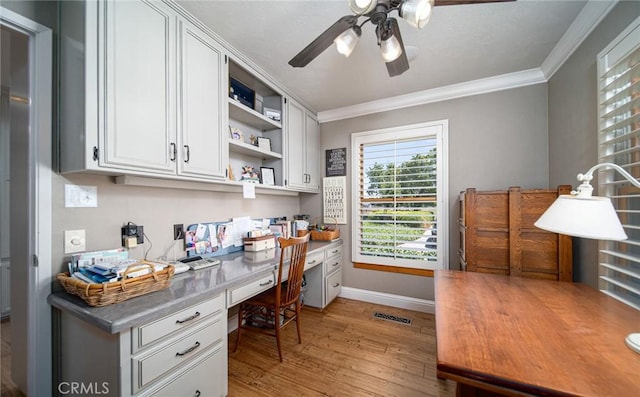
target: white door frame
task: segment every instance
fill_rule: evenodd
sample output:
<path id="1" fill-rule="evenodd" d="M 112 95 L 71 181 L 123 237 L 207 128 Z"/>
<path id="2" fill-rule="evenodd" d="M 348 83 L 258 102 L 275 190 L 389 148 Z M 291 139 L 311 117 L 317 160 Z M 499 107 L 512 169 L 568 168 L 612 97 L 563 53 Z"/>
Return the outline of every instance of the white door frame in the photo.
<path id="1" fill-rule="evenodd" d="M 53 70 L 52 33 L 51 29 L 0 6 L 0 23 L 29 36 L 29 71 L 31 108 L 29 114 L 30 131 L 29 158 L 29 189 L 30 203 L 28 224 L 30 239 L 29 256 L 33 259 L 28 274 L 28 285 L 12 285 L 12 288 L 28 288 L 27 339 L 27 394 L 33 396 L 51 395 L 52 389 L 52 347 L 51 308 L 47 302 L 47 298 L 51 291 L 52 273 L 52 137 L 52 74 Z"/>

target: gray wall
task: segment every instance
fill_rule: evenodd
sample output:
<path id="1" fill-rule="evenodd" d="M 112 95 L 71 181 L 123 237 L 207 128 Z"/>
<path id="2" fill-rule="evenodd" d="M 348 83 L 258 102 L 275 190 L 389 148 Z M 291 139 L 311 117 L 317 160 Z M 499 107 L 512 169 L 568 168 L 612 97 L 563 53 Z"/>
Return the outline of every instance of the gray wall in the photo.
<path id="1" fill-rule="evenodd" d="M 322 150 L 347 147 L 350 162 L 350 133 L 444 119 L 449 119 L 449 191 L 450 221 L 449 262 L 451 268 L 458 268 L 459 236 L 457 222 L 459 215 L 457 199 L 459 192 L 468 187 L 474 187 L 480 190 L 502 190 L 512 186 L 519 186 L 523 188 L 544 188 L 548 187 L 547 126 L 547 96 L 546 83 L 531 86 L 441 102 L 321 124 Z M 345 242 L 346 262 L 343 268 L 343 286 L 430 300 L 434 299 L 432 278 L 360 269 L 354 269 L 350 261 L 351 250 L 350 225 L 345 225 L 340 230 Z M 301 201 L 301 212 L 312 213 L 321 207 L 321 196 L 302 196 Z M 350 183 L 351 174 L 347 174 L 348 187 Z"/>
<path id="2" fill-rule="evenodd" d="M 640 15 L 640 1 L 621 1 L 588 37 L 548 82 L 549 126 L 549 181 L 551 185 L 567 183 L 577 186 L 576 174 L 585 172 L 598 162 L 597 143 L 598 122 L 597 117 L 597 55 L 602 50 L 635 19 Z M 597 266 L 597 241 L 574 238 L 574 279 L 597 288 L 598 271 Z M 597 192 L 597 180 L 592 183 Z"/>
<path id="3" fill-rule="evenodd" d="M 292 215 L 299 213 L 299 197 L 288 197 L 257 194 L 257 199 L 243 199 L 241 193 L 227 193 L 187 190 L 129 186 L 113 184 L 111 177 L 87 174 L 53 175 L 53 255 L 54 273 L 65 269 L 64 264 L 67 256 L 63 254 L 64 230 L 86 229 L 87 250 L 97 250 L 121 247 L 121 227 L 129 221 L 144 226 L 144 231 L 151 241 L 152 245 L 147 259 L 154 259 L 161 255 L 172 241 L 173 224 L 180 223 L 186 225 L 200 222 L 223 221 L 239 216 L 249 216 L 256 218 L 280 216 L 286 215 L 290 220 Z M 98 208 L 64 208 L 64 188 L 65 184 L 97 186 L 98 192 Z M 135 258 L 142 258 L 149 245 L 148 239 L 146 244 L 132 249 L 131 255 Z M 179 257 L 184 254 L 178 243 L 174 254 Z M 173 255 L 174 251 L 169 251 L 169 255 Z"/>

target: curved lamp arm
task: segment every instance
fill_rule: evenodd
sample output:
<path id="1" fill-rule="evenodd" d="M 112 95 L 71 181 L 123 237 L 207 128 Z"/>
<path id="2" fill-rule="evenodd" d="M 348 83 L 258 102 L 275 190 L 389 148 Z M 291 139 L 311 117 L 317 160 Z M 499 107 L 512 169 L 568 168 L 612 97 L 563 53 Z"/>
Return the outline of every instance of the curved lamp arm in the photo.
<path id="1" fill-rule="evenodd" d="M 577 187 L 576 191 L 571 192 L 574 196 L 582 198 L 590 197 L 592 196 L 593 188 L 590 182 L 593 178 L 593 173 L 597 170 L 603 168 L 612 168 L 619 172 L 623 176 L 636 187 L 640 189 L 640 182 L 630 174 L 624 169 L 618 165 L 613 163 L 601 163 L 592 167 L 584 174 L 581 173 L 577 175 L 577 179 L 582 183 Z"/>

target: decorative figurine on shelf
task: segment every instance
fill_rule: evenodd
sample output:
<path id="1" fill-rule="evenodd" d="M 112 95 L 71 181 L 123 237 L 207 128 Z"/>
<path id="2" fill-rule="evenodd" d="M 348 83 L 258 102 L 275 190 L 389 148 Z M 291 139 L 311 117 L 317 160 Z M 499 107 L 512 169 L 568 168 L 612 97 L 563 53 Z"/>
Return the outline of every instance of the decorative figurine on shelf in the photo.
<path id="1" fill-rule="evenodd" d="M 250 166 L 243 166 L 242 169 L 241 181 L 244 181 L 254 183 L 259 183 L 259 181 L 258 174 L 254 171 L 254 167 Z"/>
<path id="2" fill-rule="evenodd" d="M 257 146 L 257 137 L 252 134 L 251 134 L 249 138 L 250 144 L 256 146 Z"/>

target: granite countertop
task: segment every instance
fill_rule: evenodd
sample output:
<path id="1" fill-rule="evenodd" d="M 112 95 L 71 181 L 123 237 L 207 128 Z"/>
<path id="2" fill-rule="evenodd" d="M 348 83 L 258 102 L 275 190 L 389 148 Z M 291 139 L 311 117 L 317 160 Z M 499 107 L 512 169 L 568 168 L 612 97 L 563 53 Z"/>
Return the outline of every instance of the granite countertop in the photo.
<path id="1" fill-rule="evenodd" d="M 91 307 L 80 298 L 62 291 L 51 294 L 47 299 L 48 303 L 58 309 L 69 313 L 86 321 L 102 330 L 112 334 L 153 321 L 216 296 L 230 288 L 247 283 L 264 276 L 277 269 L 281 250 L 275 249 L 271 258 L 255 262 L 256 253 L 242 251 L 217 257 L 221 261 L 221 265 L 194 271 L 188 271 L 174 276 L 169 288 L 114 304 L 102 307 Z M 340 242 L 310 241 L 308 253 L 342 243 Z"/>

